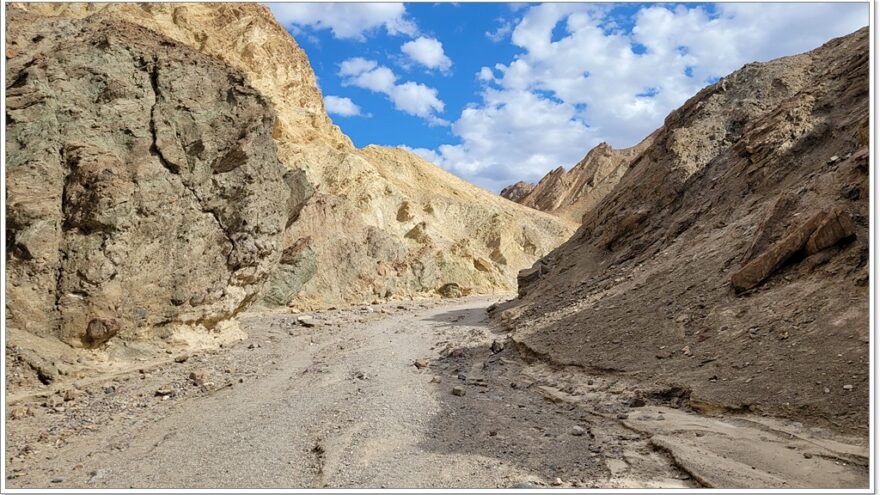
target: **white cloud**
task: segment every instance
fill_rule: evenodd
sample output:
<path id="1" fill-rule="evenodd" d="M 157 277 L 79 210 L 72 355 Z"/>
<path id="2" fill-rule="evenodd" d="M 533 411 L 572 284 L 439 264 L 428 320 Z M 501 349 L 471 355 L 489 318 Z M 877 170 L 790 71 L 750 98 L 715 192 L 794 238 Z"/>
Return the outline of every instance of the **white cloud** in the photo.
<path id="1" fill-rule="evenodd" d="M 382 28 L 392 35 L 403 35 L 414 36 L 419 32 L 415 23 L 407 17 L 405 5 L 399 3 L 271 3 L 267 5 L 280 24 L 286 28 L 294 27 L 301 28 L 307 27 L 315 30 L 330 29 L 335 38 L 364 40 L 366 33 Z"/>
<path id="2" fill-rule="evenodd" d="M 324 97 L 324 101 L 326 110 L 329 114 L 333 114 L 345 117 L 356 116 L 362 115 L 360 107 L 347 97 L 329 96 Z"/>
<path id="3" fill-rule="evenodd" d="M 439 69 L 446 72 L 452 65 L 452 61 L 445 55 L 443 48 L 442 43 L 435 39 L 424 37 L 420 37 L 402 45 L 401 50 L 414 61 L 430 69 Z"/>
<path id="4" fill-rule="evenodd" d="M 340 65 L 339 76 L 348 76 L 357 75 L 375 68 L 378 64 L 374 61 L 365 59 L 361 57 L 355 57 L 343 61 Z"/>
<path id="5" fill-rule="evenodd" d="M 499 25 L 495 31 L 489 31 L 485 32 L 485 36 L 490 40 L 497 43 L 502 41 L 512 32 L 513 28 L 513 23 L 508 20 L 499 20 Z"/>
<path id="6" fill-rule="evenodd" d="M 419 83 L 411 82 L 406 82 L 392 88 L 389 95 L 396 108 L 410 114 L 422 117 L 427 119 L 431 122 L 437 124 L 443 124 L 446 122 L 436 117 L 435 113 L 442 113 L 445 105 L 437 96 L 437 90 Z"/>
<path id="7" fill-rule="evenodd" d="M 432 124 L 439 125 L 446 125 L 449 123 L 436 115 L 443 112 L 445 107 L 444 102 L 439 99 L 437 90 L 423 84 L 410 81 L 397 84 L 397 76 L 387 67 L 379 65 L 374 61 L 357 57 L 343 61 L 340 65 L 339 75 L 343 78 L 343 85 L 360 87 L 378 93 L 386 95 L 398 110 L 420 117 Z"/>
<path id="8" fill-rule="evenodd" d="M 845 35 L 868 23 L 868 4 L 817 3 L 805 4 L 718 4 L 712 12 L 703 7 L 655 6 L 641 8 L 635 16 L 631 34 L 620 29 L 609 4 L 547 4 L 528 7 L 511 34 L 511 42 L 523 51 L 508 63 L 482 68 L 476 77 L 487 84 L 480 102 L 466 107 L 451 129 L 461 143 L 440 146 L 435 150 L 424 150 L 434 152 L 434 162 L 467 179 L 494 190 L 517 180 L 537 180 L 555 166 L 573 166 L 589 148 L 604 140 L 616 147 L 632 146 L 662 124 L 666 115 L 707 84 L 708 79 L 725 75 L 748 63 L 811 50 L 833 37 Z"/>

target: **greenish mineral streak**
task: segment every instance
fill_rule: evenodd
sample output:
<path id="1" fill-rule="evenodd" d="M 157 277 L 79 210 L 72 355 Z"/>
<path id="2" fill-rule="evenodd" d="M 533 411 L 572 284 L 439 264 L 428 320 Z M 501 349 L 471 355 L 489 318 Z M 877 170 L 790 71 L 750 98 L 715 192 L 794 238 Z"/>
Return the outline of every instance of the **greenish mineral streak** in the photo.
<path id="1" fill-rule="evenodd" d="M 315 252 L 307 246 L 291 262 L 279 264 L 277 268 L 271 275 L 266 287 L 264 301 L 273 305 L 288 305 L 301 290 L 304 285 L 313 277 L 317 270 Z"/>

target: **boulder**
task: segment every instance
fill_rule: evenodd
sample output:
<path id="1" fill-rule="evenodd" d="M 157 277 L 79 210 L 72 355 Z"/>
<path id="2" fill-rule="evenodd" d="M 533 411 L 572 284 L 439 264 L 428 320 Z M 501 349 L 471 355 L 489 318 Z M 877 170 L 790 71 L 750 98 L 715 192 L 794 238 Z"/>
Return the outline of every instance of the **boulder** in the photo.
<path id="1" fill-rule="evenodd" d="M 442 297 L 449 298 L 455 298 L 462 297 L 463 293 L 461 288 L 458 284 L 454 283 L 447 283 L 440 287 L 437 291 Z"/>

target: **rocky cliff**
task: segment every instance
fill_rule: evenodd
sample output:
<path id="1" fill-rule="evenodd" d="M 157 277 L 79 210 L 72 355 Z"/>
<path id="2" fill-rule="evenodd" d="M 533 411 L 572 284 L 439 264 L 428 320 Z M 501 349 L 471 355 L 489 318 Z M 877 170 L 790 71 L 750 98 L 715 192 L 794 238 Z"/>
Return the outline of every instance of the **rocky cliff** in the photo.
<path id="1" fill-rule="evenodd" d="M 522 181 L 516 183 L 501 190 L 500 195 L 506 199 L 519 203 L 524 198 L 534 189 L 535 185 L 531 183 L 529 183 Z"/>
<path id="2" fill-rule="evenodd" d="M 130 339 L 155 333 L 157 328 L 177 324 L 200 325 L 209 329 L 253 302 L 281 256 L 282 232 L 302 206 L 303 182 L 288 174 L 278 159 L 272 135 L 275 118 L 271 103 L 250 85 L 244 75 L 215 59 L 145 28 L 111 19 L 44 17 L 13 8 L 7 12 L 6 59 L 7 326 L 43 337 L 58 337 L 72 346 L 98 347 L 116 334 Z"/>
<path id="3" fill-rule="evenodd" d="M 215 57 L 246 74 L 249 82 L 273 104 L 278 116 L 273 133 L 281 162 L 290 170 L 302 170 L 316 189 L 298 222 L 285 231 L 282 262 L 266 286 L 263 300 L 269 304 L 290 304 L 307 307 L 366 302 L 379 298 L 434 295 L 447 284 L 457 284 L 463 293 L 482 293 L 515 289 L 515 274 L 566 239 L 573 230 L 569 223 L 527 208 L 513 206 L 488 192 L 472 186 L 403 150 L 373 147 L 358 150 L 328 119 L 306 55 L 265 7 L 254 4 L 26 4 L 26 8 L 53 15 L 123 19 L 145 26 Z"/>
<path id="4" fill-rule="evenodd" d="M 535 185 L 523 182 L 519 182 L 501 191 L 501 196 L 521 204 L 538 210 L 547 212 L 579 224 L 584 214 L 601 201 L 616 185 L 627 171 L 631 163 L 653 142 L 654 133 L 633 147 L 616 150 L 606 143 L 602 143 L 589 151 L 585 157 L 568 171 L 559 167 L 550 172 Z"/>
<path id="5" fill-rule="evenodd" d="M 689 397 L 691 406 L 708 411 L 750 411 L 808 419 L 867 433 L 869 381 L 868 218 L 868 177 L 869 61 L 868 28 L 804 54 L 748 65 L 708 87 L 669 115 L 649 146 L 633 162 L 614 190 L 586 214 L 577 234 L 520 276 L 521 298 L 496 311 L 494 316 L 511 327 L 516 342 L 547 359 L 603 372 L 637 374 L 640 381 L 659 383 L 651 393 Z"/>

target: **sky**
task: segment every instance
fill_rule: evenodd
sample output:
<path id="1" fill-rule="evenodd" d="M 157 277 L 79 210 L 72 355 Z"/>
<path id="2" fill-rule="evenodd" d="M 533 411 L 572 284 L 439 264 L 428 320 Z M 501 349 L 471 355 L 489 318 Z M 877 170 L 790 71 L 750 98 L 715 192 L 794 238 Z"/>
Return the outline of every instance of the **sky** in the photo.
<path id="1" fill-rule="evenodd" d="M 572 167 L 595 145 L 605 141 L 617 149 L 632 146 L 662 125 L 664 117 L 705 86 L 748 63 L 804 52 L 868 24 L 868 3 L 688 3 L 684 4 L 612 3 L 270 3 L 269 8 L 308 54 L 331 118 L 360 147 L 370 144 L 403 147 L 471 182 L 494 192 L 520 180 L 535 182 L 557 166 Z"/>

